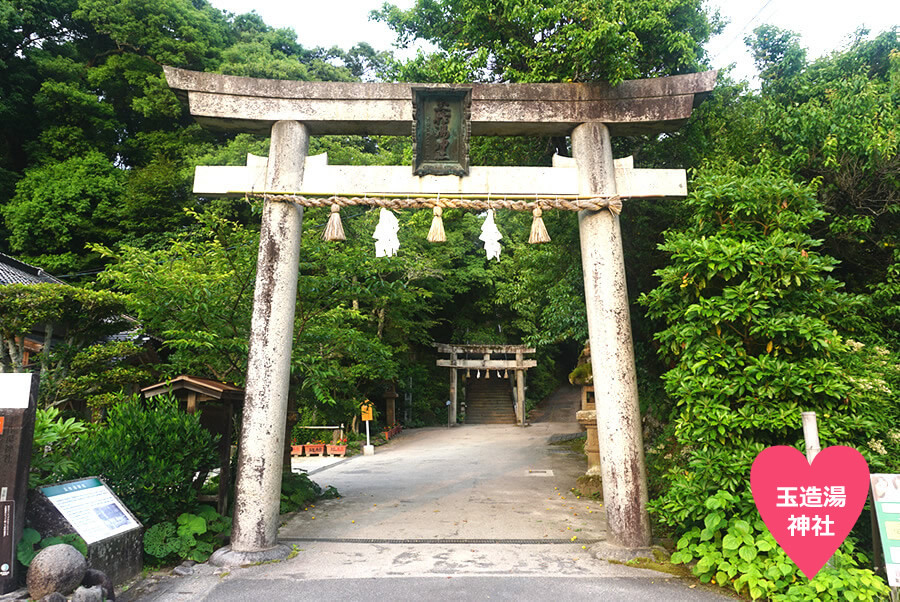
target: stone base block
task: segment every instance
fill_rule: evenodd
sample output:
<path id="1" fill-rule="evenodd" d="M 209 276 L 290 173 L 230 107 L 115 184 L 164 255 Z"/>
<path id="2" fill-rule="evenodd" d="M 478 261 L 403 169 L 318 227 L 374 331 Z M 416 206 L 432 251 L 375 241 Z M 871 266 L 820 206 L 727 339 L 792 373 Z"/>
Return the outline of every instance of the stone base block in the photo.
<path id="1" fill-rule="evenodd" d="M 278 544 L 274 547 L 259 551 L 245 552 L 233 550 L 230 546 L 226 546 L 215 551 L 209 559 L 208 563 L 215 566 L 224 567 L 236 567 L 250 565 L 279 560 L 284 560 L 290 555 L 292 551 L 291 547 L 283 544 Z"/>
<path id="2" fill-rule="evenodd" d="M 373 445 L 367 445 L 363 446 L 363 455 L 368 456 L 374 455 L 375 451 L 375 449 Z"/>
<path id="3" fill-rule="evenodd" d="M 653 546 L 632 548 L 628 548 L 616 545 L 609 542 L 600 542 L 590 547 L 589 552 L 595 557 L 600 560 L 626 562 L 640 558 L 644 558 L 657 561 L 661 558 L 668 559 L 669 555 L 665 549 L 659 546 Z"/>
<path id="4" fill-rule="evenodd" d="M 603 493 L 602 486 L 602 477 L 598 474 L 586 474 L 576 479 L 576 487 L 585 497 L 589 497 L 596 493 L 601 494 Z"/>

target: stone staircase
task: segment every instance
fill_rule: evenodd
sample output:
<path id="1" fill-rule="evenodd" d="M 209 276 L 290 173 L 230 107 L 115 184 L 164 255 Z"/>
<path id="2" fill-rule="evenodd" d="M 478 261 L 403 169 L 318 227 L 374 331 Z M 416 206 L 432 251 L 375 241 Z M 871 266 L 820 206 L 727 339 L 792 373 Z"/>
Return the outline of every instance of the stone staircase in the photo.
<path id="1" fill-rule="evenodd" d="M 466 385 L 466 424 L 517 424 L 516 417 L 513 408 L 510 383 L 507 379 L 494 377 L 493 373 L 491 378 L 487 379 L 468 378 Z"/>

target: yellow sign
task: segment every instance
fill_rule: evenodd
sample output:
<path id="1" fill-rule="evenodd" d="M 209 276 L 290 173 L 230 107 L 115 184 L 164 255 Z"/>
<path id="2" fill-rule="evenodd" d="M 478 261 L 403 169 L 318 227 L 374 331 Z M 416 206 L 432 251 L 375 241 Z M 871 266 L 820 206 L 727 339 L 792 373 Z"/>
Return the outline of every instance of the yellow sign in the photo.
<path id="1" fill-rule="evenodd" d="M 373 405 L 367 399 L 361 406 L 361 417 L 363 421 L 373 421 Z"/>

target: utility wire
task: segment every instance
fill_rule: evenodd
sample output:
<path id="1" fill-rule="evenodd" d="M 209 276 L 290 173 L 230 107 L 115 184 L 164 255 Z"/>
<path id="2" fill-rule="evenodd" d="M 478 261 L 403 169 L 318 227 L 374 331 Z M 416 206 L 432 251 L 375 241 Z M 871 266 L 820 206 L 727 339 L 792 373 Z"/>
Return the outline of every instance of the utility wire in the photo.
<path id="1" fill-rule="evenodd" d="M 719 50 L 713 58 L 716 59 L 729 48 L 733 45 L 733 43 L 739 39 L 741 39 L 744 33 L 747 29 L 762 13 L 774 0 L 767 0 L 762 6 L 745 24 L 735 37 L 730 40 L 724 47 Z"/>

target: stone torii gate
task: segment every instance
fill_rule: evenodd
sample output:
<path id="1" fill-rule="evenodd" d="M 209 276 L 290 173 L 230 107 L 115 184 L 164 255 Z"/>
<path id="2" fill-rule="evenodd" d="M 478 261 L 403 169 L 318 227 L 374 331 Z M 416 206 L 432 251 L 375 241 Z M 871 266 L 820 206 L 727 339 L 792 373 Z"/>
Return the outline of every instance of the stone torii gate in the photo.
<path id="1" fill-rule="evenodd" d="M 209 128 L 271 135 L 270 150 L 260 184 L 261 158 L 244 168 L 219 168 L 212 185 L 199 167 L 194 190 L 199 194 L 289 193 L 295 195 L 356 195 L 390 193 L 398 195 L 461 194 L 527 198 L 574 194 L 580 199 L 682 196 L 687 193 L 683 170 L 643 170 L 612 162 L 611 135 L 654 134 L 679 128 L 715 83 L 715 71 L 625 82 L 615 87 L 603 84 L 510 84 L 434 85 L 427 90 L 464 103 L 451 111 L 440 98 L 437 106 L 423 104 L 417 85 L 278 81 L 188 71 L 165 67 L 167 82 L 198 122 Z M 224 566 L 287 557 L 289 548 L 277 543 L 278 513 L 302 213 L 302 205 L 268 195 L 263 208 L 231 546 L 218 550 L 210 561 Z M 597 209 L 596 203 L 579 212 L 579 224 L 609 543 L 603 554 L 624 556 L 645 554 L 650 541 L 646 477 L 622 246 L 618 212 Z M 326 134 L 409 135 L 417 114 L 422 115 L 434 107 L 435 123 L 444 124 L 445 115 L 462 113 L 465 118 L 450 137 L 438 132 L 436 163 L 445 160 L 456 135 L 536 135 L 571 136 L 574 160 L 550 168 L 469 167 L 465 151 L 445 170 L 422 166 L 417 148 L 415 174 L 407 167 L 347 167 L 306 159 L 309 136 Z"/>
<path id="2" fill-rule="evenodd" d="M 525 374 L 528 368 L 536 367 L 536 360 L 524 358 L 526 354 L 534 354 L 536 350 L 523 345 L 434 344 L 439 354 L 449 354 L 449 359 L 437 359 L 436 366 L 450 368 L 450 413 L 452 422 L 456 424 L 458 411 L 457 398 L 458 370 L 482 370 L 486 372 L 490 370 L 503 371 L 513 370 L 516 382 L 516 418 L 519 425 L 524 425 L 525 417 L 525 406 L 523 402 L 525 393 Z M 503 359 L 492 357 L 493 354 L 514 355 L 513 359 Z M 469 359 L 470 354 L 482 356 L 476 359 Z"/>

